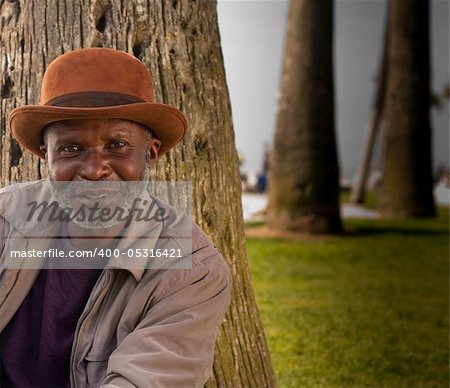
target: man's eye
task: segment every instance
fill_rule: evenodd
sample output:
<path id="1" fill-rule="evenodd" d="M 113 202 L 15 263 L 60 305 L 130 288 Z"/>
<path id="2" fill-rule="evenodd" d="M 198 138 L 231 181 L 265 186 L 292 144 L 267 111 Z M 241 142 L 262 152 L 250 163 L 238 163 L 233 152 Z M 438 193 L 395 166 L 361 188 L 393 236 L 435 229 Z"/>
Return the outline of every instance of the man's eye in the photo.
<path id="1" fill-rule="evenodd" d="M 127 144 L 126 142 L 122 141 L 115 141 L 110 144 L 110 148 L 116 149 L 120 149 L 125 147 Z"/>
<path id="2" fill-rule="evenodd" d="M 70 146 L 65 146 L 62 148 L 62 152 L 65 153 L 72 153 L 77 152 L 81 149 L 77 146 L 73 145 L 68 145 Z"/>

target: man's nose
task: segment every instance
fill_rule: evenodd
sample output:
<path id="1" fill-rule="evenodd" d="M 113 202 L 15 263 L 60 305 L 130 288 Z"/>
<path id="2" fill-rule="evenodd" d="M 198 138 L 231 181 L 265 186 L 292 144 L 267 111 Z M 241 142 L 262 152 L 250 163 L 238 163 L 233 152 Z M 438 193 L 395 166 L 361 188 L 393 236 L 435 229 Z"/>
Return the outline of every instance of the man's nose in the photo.
<path id="1" fill-rule="evenodd" d="M 102 180 L 108 177 L 112 173 L 112 169 L 109 162 L 108 158 L 104 154 L 103 150 L 93 149 L 88 151 L 85 159 L 80 170 L 80 174 L 79 174 L 82 179 L 95 181 Z"/>

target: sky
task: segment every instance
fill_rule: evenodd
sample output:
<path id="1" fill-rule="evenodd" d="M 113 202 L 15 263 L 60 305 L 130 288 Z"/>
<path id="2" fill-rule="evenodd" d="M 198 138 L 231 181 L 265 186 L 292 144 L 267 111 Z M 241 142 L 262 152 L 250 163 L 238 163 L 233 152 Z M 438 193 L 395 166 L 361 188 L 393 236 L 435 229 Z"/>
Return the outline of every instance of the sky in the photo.
<path id="1" fill-rule="evenodd" d="M 241 170 L 251 173 L 258 173 L 262 167 L 262 156 L 266 145 L 271 144 L 275 129 L 279 80 L 280 79 L 288 4 L 286 0 L 218 0 L 219 25 L 226 72 L 232 107 L 237 149 L 245 160 Z M 374 79 L 376 75 L 382 46 L 386 0 L 335 0 L 335 30 L 334 53 L 336 101 L 336 132 L 341 173 L 344 178 L 351 178 L 360 162 L 365 142 L 374 91 Z M 432 0 L 431 38 L 432 42 L 432 89 L 440 93 L 443 87 L 449 80 L 449 0 Z M 432 110 L 433 145 L 433 163 L 435 167 L 440 164 L 449 165 L 449 110 L 447 102 L 442 111 Z"/>

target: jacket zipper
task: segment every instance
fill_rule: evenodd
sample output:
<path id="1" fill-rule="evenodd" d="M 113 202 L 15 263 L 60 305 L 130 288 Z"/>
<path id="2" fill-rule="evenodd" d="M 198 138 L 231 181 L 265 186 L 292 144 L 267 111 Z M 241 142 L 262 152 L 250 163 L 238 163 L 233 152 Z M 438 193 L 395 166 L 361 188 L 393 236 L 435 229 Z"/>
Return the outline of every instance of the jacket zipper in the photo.
<path id="1" fill-rule="evenodd" d="M 87 306 L 83 313 L 78 321 L 73 340 L 71 353 L 70 360 L 70 388 L 76 388 L 76 383 L 74 363 L 75 357 L 77 350 L 78 343 L 78 339 L 81 328 L 89 314 L 91 313 L 97 301 L 103 293 L 109 286 L 113 277 L 112 269 L 107 272 L 106 278 L 103 282 L 98 293 L 94 296 L 90 298 Z"/>

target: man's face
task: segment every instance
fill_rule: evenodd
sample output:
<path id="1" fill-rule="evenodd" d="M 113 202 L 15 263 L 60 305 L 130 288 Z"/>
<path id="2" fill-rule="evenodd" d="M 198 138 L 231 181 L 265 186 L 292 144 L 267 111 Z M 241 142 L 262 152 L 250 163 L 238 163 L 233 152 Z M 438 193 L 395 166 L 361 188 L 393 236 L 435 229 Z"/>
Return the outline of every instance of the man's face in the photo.
<path id="1" fill-rule="evenodd" d="M 45 149 L 49 178 L 53 181 L 136 181 L 144 179 L 149 166 L 156 162 L 159 140 L 151 140 L 144 126 L 130 121 L 118 119 L 77 119 L 57 122 L 49 125 L 46 130 L 46 142 Z"/>
<path id="2" fill-rule="evenodd" d="M 134 199 L 140 196 L 145 189 L 147 181 L 150 176 L 150 167 L 156 161 L 159 144 L 159 140 L 151 138 L 148 131 L 144 126 L 130 121 L 115 119 L 85 119 L 79 120 L 60 121 L 47 127 L 43 149 L 46 153 L 47 171 L 51 182 L 50 189 L 61 207 L 76 210 L 83 206 L 93 208 L 98 205 L 102 208 L 109 208 L 113 210 L 117 208 L 130 209 Z M 74 222 L 85 229 L 106 229 L 121 222 L 116 216 L 104 221 L 97 217 L 95 220 L 87 218 L 75 219 Z"/>

